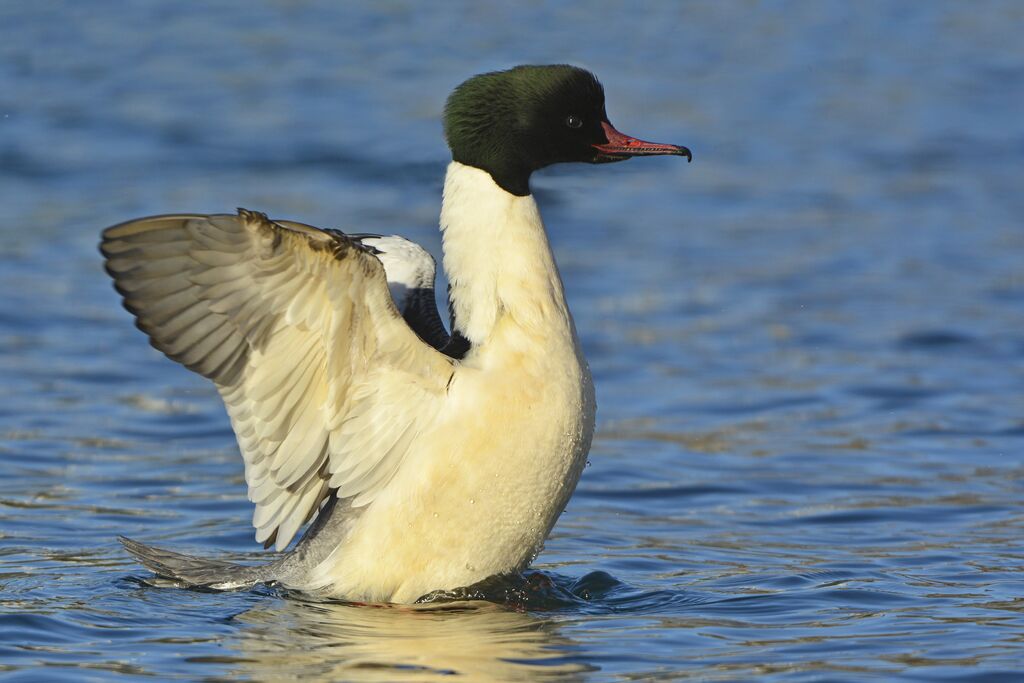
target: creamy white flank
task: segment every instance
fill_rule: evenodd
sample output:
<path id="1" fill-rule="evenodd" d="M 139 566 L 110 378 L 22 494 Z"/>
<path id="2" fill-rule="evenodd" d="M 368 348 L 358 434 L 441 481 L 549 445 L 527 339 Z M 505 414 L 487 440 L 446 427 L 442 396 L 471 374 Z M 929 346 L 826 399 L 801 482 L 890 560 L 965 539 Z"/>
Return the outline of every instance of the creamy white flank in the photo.
<path id="1" fill-rule="evenodd" d="M 353 600 L 410 602 L 431 591 L 468 585 L 494 574 L 524 569 L 537 554 L 577 484 L 590 446 L 596 406 L 591 378 L 564 297 L 562 285 L 534 198 L 514 196 L 498 187 L 486 172 L 454 162 L 447 171 L 441 217 L 444 245 L 444 264 L 451 286 L 458 326 L 473 345 L 468 355 L 457 365 L 431 426 L 418 435 L 394 477 L 359 514 L 348 536 L 299 588 L 318 589 Z M 393 387 L 396 400 L 416 400 L 400 387 Z"/>

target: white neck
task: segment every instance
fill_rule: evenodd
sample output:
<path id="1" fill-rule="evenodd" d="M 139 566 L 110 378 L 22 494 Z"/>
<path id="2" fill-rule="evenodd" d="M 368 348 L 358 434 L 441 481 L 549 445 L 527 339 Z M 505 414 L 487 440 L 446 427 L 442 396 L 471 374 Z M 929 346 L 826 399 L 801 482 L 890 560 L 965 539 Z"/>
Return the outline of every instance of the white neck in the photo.
<path id="1" fill-rule="evenodd" d="M 571 320 L 565 303 L 562 285 L 537 206 L 532 196 L 516 196 L 499 187 L 486 171 L 452 161 L 447 170 L 440 221 L 444 253 L 444 266 L 451 288 L 450 294 L 455 318 L 455 327 L 475 347 L 486 343 L 499 323 L 507 317 L 520 329 L 535 335 L 557 334 L 575 336 Z"/>

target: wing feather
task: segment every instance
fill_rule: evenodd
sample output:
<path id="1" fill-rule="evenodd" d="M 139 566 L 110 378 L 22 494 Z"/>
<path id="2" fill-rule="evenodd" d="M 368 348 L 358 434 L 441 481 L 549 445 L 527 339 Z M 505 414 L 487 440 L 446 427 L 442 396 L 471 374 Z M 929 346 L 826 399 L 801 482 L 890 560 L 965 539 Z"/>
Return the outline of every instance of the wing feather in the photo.
<path id="1" fill-rule="evenodd" d="M 145 218 L 106 229 L 101 246 L 108 269 L 129 310 L 157 349 L 213 381 L 222 395 L 243 456 L 257 540 L 284 548 L 334 488 L 356 508 L 371 502 L 409 454 L 417 436 L 430 427 L 442 406 L 446 384 L 456 363 L 421 341 L 400 316 L 391 300 L 382 264 L 365 248 L 341 233 L 289 221 L 275 222 L 258 213 L 240 210 L 238 215 L 180 215 Z"/>

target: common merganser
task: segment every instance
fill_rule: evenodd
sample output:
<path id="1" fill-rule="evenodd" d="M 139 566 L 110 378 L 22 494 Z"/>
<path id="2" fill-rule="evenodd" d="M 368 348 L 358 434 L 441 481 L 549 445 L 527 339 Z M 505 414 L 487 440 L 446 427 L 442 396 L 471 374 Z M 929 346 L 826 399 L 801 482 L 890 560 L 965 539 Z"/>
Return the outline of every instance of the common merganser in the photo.
<path id="1" fill-rule="evenodd" d="M 560 162 L 604 163 L 651 155 L 692 156 L 686 147 L 645 142 L 619 133 L 607 119 L 603 87 L 590 72 L 568 65 L 526 66 L 478 75 L 457 86 L 444 107 L 445 135 L 453 156 L 446 173 L 440 219 L 451 314 L 451 336 L 444 331 L 433 298 L 434 263 L 422 248 L 401 238 L 343 234 L 240 209 L 237 214 L 151 216 L 104 230 L 101 249 L 124 304 L 156 349 L 214 382 L 225 403 L 243 458 L 257 541 L 284 551 L 303 524 L 313 521 L 295 547 L 264 566 L 246 566 L 171 552 L 122 538 L 125 547 L 148 568 L 183 585 L 230 590 L 264 582 L 349 600 L 408 603 L 434 591 L 470 585 L 491 576 L 523 570 L 536 556 L 578 482 L 591 443 L 596 409 L 593 385 L 529 181 L 533 171 Z"/>

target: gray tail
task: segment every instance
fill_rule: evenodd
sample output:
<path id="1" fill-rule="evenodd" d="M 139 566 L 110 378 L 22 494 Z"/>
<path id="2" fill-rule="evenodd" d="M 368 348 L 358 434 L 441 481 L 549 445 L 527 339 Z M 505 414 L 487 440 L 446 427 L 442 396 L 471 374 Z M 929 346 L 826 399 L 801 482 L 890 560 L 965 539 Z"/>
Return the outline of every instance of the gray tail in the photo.
<path id="1" fill-rule="evenodd" d="M 158 575 L 178 581 L 192 587 L 201 587 L 219 590 L 227 590 L 251 587 L 257 583 L 268 581 L 273 578 L 269 565 L 259 566 L 247 566 L 223 561 L 192 556 L 146 545 L 123 536 L 117 538 L 129 553 L 146 567 Z"/>

